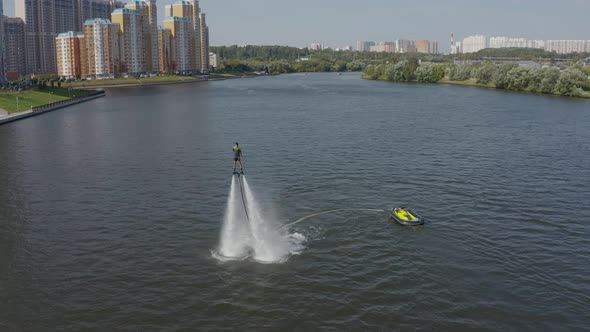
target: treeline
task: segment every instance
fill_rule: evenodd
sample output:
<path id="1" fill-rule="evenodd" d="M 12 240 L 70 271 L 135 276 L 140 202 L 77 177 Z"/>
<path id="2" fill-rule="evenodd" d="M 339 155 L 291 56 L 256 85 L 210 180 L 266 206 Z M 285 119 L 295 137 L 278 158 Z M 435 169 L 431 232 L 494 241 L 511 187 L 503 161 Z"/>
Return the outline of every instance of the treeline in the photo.
<path id="1" fill-rule="evenodd" d="M 220 64 L 216 71 L 220 72 L 241 73 L 257 71 L 275 74 L 302 72 L 329 72 L 362 71 L 370 64 L 375 64 L 387 62 L 396 62 L 407 57 L 407 55 L 399 54 L 366 52 L 346 51 L 338 51 L 330 49 L 316 51 L 305 48 L 301 49 L 287 46 L 234 46 L 211 47 L 211 51 L 217 54 Z M 419 55 L 415 56 L 423 61 L 436 62 L 445 62 L 445 55 Z"/>
<path id="2" fill-rule="evenodd" d="M 211 47 L 211 51 L 217 54 L 220 60 L 224 61 L 235 60 L 245 61 L 250 60 L 273 61 L 284 60 L 291 61 L 303 58 L 311 58 L 319 60 L 333 61 L 340 60 L 349 62 L 356 60 L 392 60 L 408 57 L 408 55 L 399 54 L 367 52 L 345 51 L 336 51 L 332 49 L 327 49 L 319 51 L 311 50 L 307 48 L 301 48 L 285 46 L 258 46 L 254 45 L 240 46 L 235 45 L 231 46 Z M 483 60 L 486 58 L 516 58 L 524 60 L 540 60 L 546 62 L 550 62 L 559 59 L 570 59 L 574 61 L 578 61 L 590 57 L 590 53 L 581 53 L 559 54 L 540 49 L 528 48 L 487 48 L 474 53 L 465 54 L 443 55 L 413 54 L 412 56 L 427 62 L 451 62 L 454 60 Z"/>
<path id="3" fill-rule="evenodd" d="M 530 48 L 487 48 L 474 53 L 449 55 L 450 59 L 477 60 L 482 60 L 486 58 L 517 58 L 523 60 L 545 60 L 548 62 L 554 61 L 557 59 L 570 59 L 574 61 L 579 61 L 584 59 L 590 57 L 590 53 L 581 53 L 559 54 L 555 52 L 551 52 L 540 49 Z"/>
<path id="4" fill-rule="evenodd" d="M 420 65 L 416 58 L 409 58 L 387 64 L 375 65 L 368 66 L 364 72 L 363 77 L 367 79 L 376 80 L 382 80 L 400 82 L 409 82 L 414 81 L 426 83 L 434 83 L 440 81 L 445 75 L 445 65 L 432 63 L 424 63 Z"/>
<path id="5" fill-rule="evenodd" d="M 264 72 L 272 75 L 289 73 L 304 72 L 345 72 L 362 71 L 368 64 L 363 61 L 354 61 L 348 62 L 341 60 L 332 61 L 317 59 L 308 59 L 310 60 L 289 61 L 285 60 L 273 61 L 247 60 L 247 61 L 234 60 L 224 61 L 220 67 L 215 71 L 221 73 L 225 72 L 230 73 Z"/>
<path id="6" fill-rule="evenodd" d="M 559 67 L 531 68 L 520 66 L 514 63 L 495 64 L 491 62 L 486 62 L 480 65 L 420 63 L 415 59 L 406 59 L 395 63 L 368 66 L 364 72 L 363 77 L 367 79 L 406 82 L 412 81 L 434 83 L 440 81 L 444 78 L 451 81 L 464 82 L 468 84 L 486 86 L 515 91 L 525 91 L 566 96 L 590 98 L 590 81 L 584 68 L 577 64 L 560 69 Z"/>
<path id="7" fill-rule="evenodd" d="M 294 47 L 284 46 L 253 46 L 255 45 L 241 46 L 234 45 L 232 46 L 210 47 L 210 51 L 217 54 L 220 59 L 225 60 L 295 60 L 309 55 L 310 51 L 306 48 L 302 49 Z"/>

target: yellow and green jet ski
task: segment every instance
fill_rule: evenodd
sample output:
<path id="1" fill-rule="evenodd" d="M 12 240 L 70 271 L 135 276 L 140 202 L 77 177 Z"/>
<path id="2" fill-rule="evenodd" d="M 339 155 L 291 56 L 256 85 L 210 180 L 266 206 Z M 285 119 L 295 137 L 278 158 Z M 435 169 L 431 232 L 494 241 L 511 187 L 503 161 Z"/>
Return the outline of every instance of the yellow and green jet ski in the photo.
<path id="1" fill-rule="evenodd" d="M 424 221 L 420 216 L 408 208 L 403 207 L 399 208 L 393 208 L 390 212 L 390 219 L 394 220 L 402 225 L 407 226 L 412 226 L 423 225 Z"/>

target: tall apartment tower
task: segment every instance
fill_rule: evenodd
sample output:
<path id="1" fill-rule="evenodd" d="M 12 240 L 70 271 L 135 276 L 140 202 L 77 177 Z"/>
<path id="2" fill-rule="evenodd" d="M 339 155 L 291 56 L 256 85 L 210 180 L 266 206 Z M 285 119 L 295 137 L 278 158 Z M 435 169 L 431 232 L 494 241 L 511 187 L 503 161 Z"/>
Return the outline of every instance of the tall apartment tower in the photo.
<path id="1" fill-rule="evenodd" d="M 419 53 L 428 54 L 433 53 L 430 48 L 430 41 L 428 40 L 416 40 L 415 43 L 417 53 Z"/>
<path id="2" fill-rule="evenodd" d="M 69 31 L 74 31 L 76 27 L 76 0 L 16 0 L 17 16 L 25 15 L 25 39 L 27 54 L 27 73 L 57 73 L 57 67 L 55 41 L 58 34 Z"/>
<path id="3" fill-rule="evenodd" d="M 4 24 L 3 7 L 2 0 L 0 0 L 0 82 L 2 82 L 6 81 L 6 77 L 5 56 L 5 45 Z"/>
<path id="4" fill-rule="evenodd" d="M 146 63 L 148 72 L 159 72 L 159 59 L 158 61 L 159 53 L 157 47 L 158 47 L 157 20 L 157 13 L 156 0 L 136 0 L 129 4 L 125 5 L 125 8 L 139 11 L 143 17 L 144 31 L 144 42 L 146 53 Z"/>
<path id="5" fill-rule="evenodd" d="M 84 28 L 85 22 L 90 19 L 100 18 L 105 19 L 111 19 L 111 13 L 116 9 L 124 7 L 124 3 L 119 0 L 75 0 L 76 10 L 77 14 L 76 21 L 76 31 L 82 31 Z"/>
<path id="6" fill-rule="evenodd" d="M 170 17 L 186 17 L 191 27 L 191 34 L 190 38 L 191 48 L 191 58 L 192 68 L 194 72 L 202 72 L 202 60 L 201 42 L 202 38 L 201 33 L 201 25 L 199 1 L 195 0 L 185 0 L 183 1 L 179 1 L 171 5 L 165 6 L 165 16 Z"/>
<path id="7" fill-rule="evenodd" d="M 432 40 L 431 42 L 430 40 L 430 53 L 433 54 L 438 54 L 439 52 L 438 41 L 436 41 Z"/>
<path id="8" fill-rule="evenodd" d="M 150 48 L 151 54 L 151 72 L 159 72 L 159 61 L 158 38 L 157 9 L 156 0 L 147 0 L 147 5 L 149 26 L 150 32 L 149 31 L 151 44 Z"/>
<path id="9" fill-rule="evenodd" d="M 113 24 L 107 19 L 95 18 L 97 19 L 87 20 L 84 25 L 84 34 L 86 38 L 87 66 L 87 70 L 83 75 L 95 78 L 110 78 L 120 74 L 120 51 L 119 24 Z"/>
<path id="10" fill-rule="evenodd" d="M 15 17 L 18 17 L 21 18 L 24 22 L 25 18 L 25 1 L 23 0 L 16 0 L 14 1 L 15 9 Z"/>
<path id="11" fill-rule="evenodd" d="M 201 13 L 199 16 L 200 28 L 200 46 L 199 44 L 200 50 L 200 64 L 199 71 L 202 73 L 209 73 L 209 29 L 206 23 L 205 13 Z"/>
<path id="12" fill-rule="evenodd" d="M 474 53 L 479 51 L 488 47 L 487 42 L 487 37 L 483 35 L 476 35 L 474 36 L 470 36 L 463 39 L 463 44 L 462 42 L 463 49 L 463 53 Z"/>
<path id="13" fill-rule="evenodd" d="M 56 39 L 56 49 L 57 71 L 59 77 L 68 78 L 73 78 L 80 77 L 85 68 L 85 59 L 84 57 L 85 53 L 82 47 L 84 44 L 84 35 L 82 34 L 71 31 L 64 33 L 60 33 Z"/>
<path id="14" fill-rule="evenodd" d="M 158 31 L 159 54 L 160 66 L 160 72 L 168 72 L 172 70 L 171 63 L 171 31 L 168 29 L 164 29 L 162 26 Z"/>
<path id="15" fill-rule="evenodd" d="M 146 73 L 148 69 L 146 61 L 146 57 L 145 36 L 147 32 L 147 25 L 144 21 L 145 17 L 141 11 L 126 8 L 116 9 L 112 14 L 112 21 L 119 25 L 119 33 L 121 36 L 121 43 L 120 47 L 121 51 L 121 73 L 136 74 Z"/>
<path id="16" fill-rule="evenodd" d="M 25 52 L 25 28 L 24 21 L 20 18 L 3 17 L 4 23 L 3 22 L 4 33 L 4 46 L 5 50 L 4 67 L 7 80 L 18 80 L 20 76 L 24 75 L 26 73 Z"/>
<path id="17" fill-rule="evenodd" d="M 198 72 L 202 72 L 202 65 L 201 67 L 202 59 L 202 54 L 201 47 L 202 49 L 201 40 L 201 23 L 200 18 L 201 10 L 199 5 L 199 1 L 195 0 L 188 0 L 192 5 L 192 16 L 194 28 L 194 58 L 195 70 Z"/>
<path id="18" fill-rule="evenodd" d="M 170 31 L 170 58 L 171 70 L 182 73 L 192 72 L 191 49 L 191 32 L 192 28 L 187 18 L 185 17 L 168 17 L 163 22 L 164 28 Z"/>

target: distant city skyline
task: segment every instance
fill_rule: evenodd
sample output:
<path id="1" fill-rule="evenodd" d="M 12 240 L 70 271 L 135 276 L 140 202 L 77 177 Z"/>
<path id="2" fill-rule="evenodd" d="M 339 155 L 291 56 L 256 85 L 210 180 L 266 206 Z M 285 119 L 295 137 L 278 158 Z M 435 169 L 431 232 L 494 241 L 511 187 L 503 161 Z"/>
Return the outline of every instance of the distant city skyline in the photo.
<path id="1" fill-rule="evenodd" d="M 209 24 L 215 27 L 210 36 L 211 45 L 266 45 L 273 44 L 306 47 L 315 42 L 332 47 L 354 46 L 358 40 L 388 41 L 398 39 L 425 40 L 437 40 L 441 51 L 449 52 L 451 31 L 458 40 L 471 35 L 482 34 L 489 36 L 507 36 L 534 39 L 590 39 L 586 14 L 590 11 L 590 0 L 564 0 L 560 1 L 536 0 L 509 1 L 501 0 L 484 2 L 464 0 L 423 0 L 418 3 L 386 0 L 369 0 L 362 3 L 349 0 L 324 0 L 320 2 L 309 0 L 290 2 L 263 0 L 201 0 L 201 7 L 205 7 L 209 18 Z M 14 16 L 14 0 L 3 0 L 5 16 Z M 158 8 L 177 0 L 157 0 Z M 164 20 L 161 10 L 158 17 L 160 24 Z"/>

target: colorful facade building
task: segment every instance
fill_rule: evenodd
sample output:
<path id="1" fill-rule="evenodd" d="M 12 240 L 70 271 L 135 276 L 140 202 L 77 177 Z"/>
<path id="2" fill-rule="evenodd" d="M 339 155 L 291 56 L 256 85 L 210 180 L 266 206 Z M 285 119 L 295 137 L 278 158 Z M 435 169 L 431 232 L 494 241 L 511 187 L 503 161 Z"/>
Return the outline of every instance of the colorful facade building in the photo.
<path id="1" fill-rule="evenodd" d="M 81 77 L 82 73 L 86 70 L 84 58 L 85 52 L 83 51 L 84 39 L 84 35 L 82 34 L 71 31 L 69 32 L 59 34 L 55 43 L 57 67 L 57 73 L 60 78 L 76 78 Z"/>
<path id="2" fill-rule="evenodd" d="M 121 73 L 121 62 L 120 51 L 121 45 L 119 31 L 120 29 L 119 24 L 112 23 L 107 19 L 93 19 L 85 21 L 84 28 L 84 33 L 86 42 L 85 46 L 86 52 L 87 71 L 83 73 L 83 76 L 97 79 L 106 78 L 113 78 Z"/>
<path id="3" fill-rule="evenodd" d="M 170 51 L 171 67 L 172 71 L 185 74 L 193 72 L 191 57 L 191 26 L 187 18 L 183 17 L 169 17 L 164 20 L 163 23 L 164 28 L 170 31 Z"/>
<path id="4" fill-rule="evenodd" d="M 172 71 L 171 58 L 171 30 L 161 27 L 158 31 L 158 37 L 159 47 L 158 45 L 159 53 L 159 59 L 160 63 L 159 66 L 160 72 L 164 72 L 164 73 Z"/>
<path id="5" fill-rule="evenodd" d="M 140 10 L 135 10 L 125 8 L 121 9 L 116 9 L 112 14 L 113 23 L 119 24 L 119 33 L 121 37 L 120 51 L 121 65 L 121 73 L 125 73 L 129 75 L 135 75 L 147 73 L 148 69 L 146 58 L 147 53 L 145 48 L 146 40 L 145 36 L 148 32 L 148 26 L 145 22 L 145 17 Z"/>

